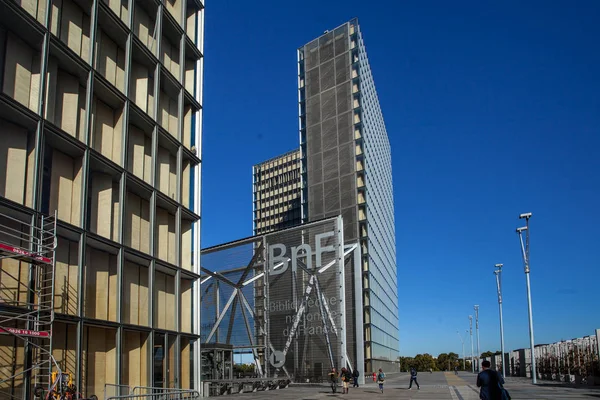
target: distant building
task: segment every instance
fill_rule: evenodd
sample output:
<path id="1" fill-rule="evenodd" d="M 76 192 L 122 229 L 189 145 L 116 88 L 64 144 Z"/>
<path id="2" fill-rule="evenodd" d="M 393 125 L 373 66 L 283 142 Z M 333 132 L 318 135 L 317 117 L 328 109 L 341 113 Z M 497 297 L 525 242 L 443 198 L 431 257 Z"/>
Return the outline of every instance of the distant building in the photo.
<path id="1" fill-rule="evenodd" d="M 301 167 L 299 150 L 294 150 L 253 166 L 253 226 L 254 236 L 298 225 L 302 222 L 301 213 Z"/>
<path id="2" fill-rule="evenodd" d="M 372 371 L 382 367 L 387 371 L 397 370 L 398 365 L 394 363 L 399 354 L 399 336 L 397 274 L 391 154 L 391 149 L 358 20 L 352 20 L 324 34 L 298 49 L 299 116 L 303 179 L 303 219 L 308 222 L 338 215 L 343 217 L 344 242 L 349 243 L 359 242 L 362 254 L 361 276 L 355 276 L 351 263 L 346 266 L 346 277 L 348 352 L 350 359 L 360 360 L 364 349 L 365 371 Z M 364 343 L 354 336 L 355 328 L 364 319 Z M 363 316 L 356 315 L 362 310 L 354 310 L 355 296 L 363 296 Z"/>

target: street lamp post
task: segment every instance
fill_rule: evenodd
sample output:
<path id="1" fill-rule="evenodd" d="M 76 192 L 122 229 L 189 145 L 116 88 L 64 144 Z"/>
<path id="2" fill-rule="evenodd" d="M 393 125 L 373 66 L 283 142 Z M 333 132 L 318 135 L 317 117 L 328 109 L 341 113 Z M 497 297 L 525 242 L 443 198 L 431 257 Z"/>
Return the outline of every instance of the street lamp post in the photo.
<path id="1" fill-rule="evenodd" d="M 530 344 L 531 358 L 531 365 L 532 383 L 537 384 L 536 367 L 534 337 L 532 309 L 530 282 L 529 251 L 529 220 L 533 213 L 524 213 L 519 215 L 519 219 L 526 219 L 526 226 L 515 229 L 519 236 L 521 246 L 521 250 L 524 264 L 524 270 L 526 277 L 529 323 Z M 523 242 L 523 231 L 525 231 L 526 238 Z"/>
<path id="2" fill-rule="evenodd" d="M 476 321 L 476 325 L 477 345 L 477 372 L 481 371 L 480 370 L 480 358 L 481 354 L 480 349 L 479 326 L 478 315 L 479 309 L 479 305 L 474 305 L 475 315 Z"/>
<path id="3" fill-rule="evenodd" d="M 472 373 L 476 372 L 475 371 L 474 369 L 473 350 L 473 331 L 472 327 L 473 317 L 472 315 L 469 315 L 469 323 L 470 327 L 469 329 L 471 348 L 471 361 Z"/>
<path id="4" fill-rule="evenodd" d="M 502 302 L 502 295 L 501 276 L 503 264 L 497 264 L 494 266 L 498 269 L 494 271 L 496 279 L 498 298 L 499 309 L 500 327 L 501 351 L 502 373 L 503 376 L 506 376 L 505 369 L 504 343 L 503 321 Z"/>
<path id="5" fill-rule="evenodd" d="M 461 341 L 462 346 L 463 364 L 463 372 L 466 368 L 465 359 L 465 357 L 464 340 L 462 336 L 458 330 L 457 329 L 457 334 L 459 337 Z"/>

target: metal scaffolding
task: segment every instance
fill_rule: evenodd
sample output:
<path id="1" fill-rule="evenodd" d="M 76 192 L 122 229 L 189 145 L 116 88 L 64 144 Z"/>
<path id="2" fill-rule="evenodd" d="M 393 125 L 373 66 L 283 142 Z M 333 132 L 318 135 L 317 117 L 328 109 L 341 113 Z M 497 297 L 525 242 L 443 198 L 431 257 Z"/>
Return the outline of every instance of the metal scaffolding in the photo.
<path id="1" fill-rule="evenodd" d="M 56 231 L 56 212 L 53 216 L 34 215 L 28 223 L 0 211 L 0 260 L 14 259 L 29 264 L 29 278 L 26 282 L 19 274 L 14 275 L 6 269 L 1 270 L 2 275 L 0 303 L 0 335 L 9 335 L 23 341 L 24 349 L 30 352 L 32 360 L 28 367 L 9 376 L 0 376 L 0 384 L 31 372 L 34 387 L 51 392 L 58 382 L 51 379 L 53 367 L 60 377 L 61 371 L 52 354 L 52 326 L 54 319 L 54 274 L 55 250 L 57 246 Z"/>

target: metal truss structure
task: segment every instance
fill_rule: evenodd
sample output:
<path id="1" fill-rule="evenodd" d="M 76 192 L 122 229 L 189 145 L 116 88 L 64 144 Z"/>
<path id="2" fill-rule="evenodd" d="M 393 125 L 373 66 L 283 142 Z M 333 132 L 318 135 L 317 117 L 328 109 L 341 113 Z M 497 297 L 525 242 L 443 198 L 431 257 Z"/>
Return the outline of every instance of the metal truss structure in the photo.
<path id="1" fill-rule="evenodd" d="M 201 283 L 202 322 L 201 339 L 205 345 L 222 343 L 251 356 L 255 369 L 251 379 L 301 381 L 321 376 L 332 367 L 339 368 L 345 366 L 352 369 L 353 365 L 346 350 L 346 331 L 345 316 L 347 312 L 344 280 L 347 265 L 352 265 L 356 259 L 360 259 L 360 246 L 356 244 L 344 245 L 341 233 L 341 217 L 319 223 L 309 224 L 204 250 L 202 254 Z M 212 381 L 224 383 L 229 380 L 228 373 L 211 378 L 203 377 L 203 382 Z M 324 369 L 317 371 L 310 371 L 313 364 Z M 282 248 L 291 252 L 276 254 Z"/>

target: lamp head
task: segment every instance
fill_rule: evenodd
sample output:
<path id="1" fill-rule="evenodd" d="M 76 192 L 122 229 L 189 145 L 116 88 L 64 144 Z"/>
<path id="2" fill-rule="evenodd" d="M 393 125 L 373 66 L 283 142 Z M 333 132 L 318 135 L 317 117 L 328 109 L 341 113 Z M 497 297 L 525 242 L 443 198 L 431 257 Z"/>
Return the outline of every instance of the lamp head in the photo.
<path id="1" fill-rule="evenodd" d="M 516 232 L 519 233 L 520 233 L 528 229 L 526 226 L 525 227 L 521 227 L 516 229 Z"/>
<path id="2" fill-rule="evenodd" d="M 519 219 L 527 219 L 531 218 L 532 214 L 531 212 L 527 213 L 523 213 L 519 215 Z"/>
<path id="3" fill-rule="evenodd" d="M 495 267 L 498 268 L 502 268 L 503 266 L 503 264 L 495 264 Z"/>

